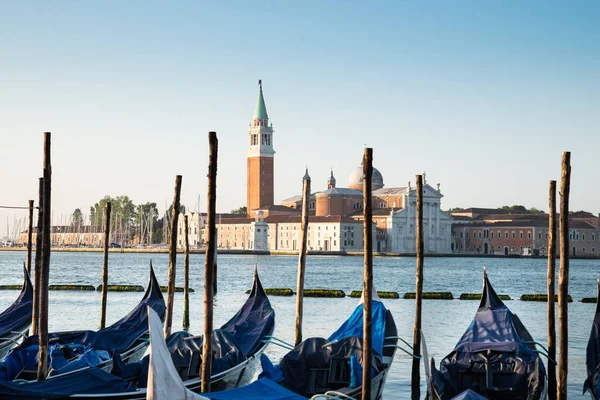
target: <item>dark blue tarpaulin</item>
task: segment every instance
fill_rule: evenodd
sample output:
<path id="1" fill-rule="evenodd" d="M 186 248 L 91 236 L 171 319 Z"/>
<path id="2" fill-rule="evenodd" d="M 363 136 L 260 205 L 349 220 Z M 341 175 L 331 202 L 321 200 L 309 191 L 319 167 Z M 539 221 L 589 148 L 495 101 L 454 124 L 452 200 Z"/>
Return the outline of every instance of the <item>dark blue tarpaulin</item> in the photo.
<path id="1" fill-rule="evenodd" d="M 236 400 L 240 399 L 249 400 L 264 400 L 268 399 L 289 400 L 306 400 L 306 398 L 291 391 L 268 379 L 260 379 L 250 384 L 242 387 L 220 392 L 202 393 L 202 396 L 206 397 L 212 400 Z"/>
<path id="2" fill-rule="evenodd" d="M 352 315 L 328 338 L 329 341 L 340 340 L 347 337 L 356 336 L 362 339 L 364 328 L 363 318 L 364 312 L 364 307 L 361 302 L 356 308 Z M 372 343 L 373 349 L 377 351 L 378 354 L 383 354 L 383 346 L 385 333 L 386 313 L 386 309 L 382 302 L 373 300 L 372 303 Z"/>
<path id="3" fill-rule="evenodd" d="M 598 382 L 600 374 L 600 281 L 598 281 L 598 293 L 596 311 L 587 347 L 586 356 L 586 362 L 588 377 L 584 384 L 584 393 L 589 390 L 594 400 L 600 400 L 600 386 Z"/>
<path id="4" fill-rule="evenodd" d="M 67 397 L 74 393 L 83 394 L 94 393 L 131 392 L 136 390 L 135 386 L 98 368 L 89 368 L 61 377 L 51 378 L 44 381 L 26 382 L 0 382 L 0 400 L 42 399 L 49 400 Z"/>
<path id="5" fill-rule="evenodd" d="M 499 298 L 484 272 L 484 284 L 481 302 L 472 322 L 458 342 L 453 352 L 442 360 L 439 371 L 432 365 L 433 383 L 442 400 L 450 399 L 467 389 L 471 389 L 492 399 L 524 398 L 528 400 L 539 399 L 544 390 L 546 373 L 543 363 L 531 342 L 531 337 L 521 322 Z"/>
<path id="6" fill-rule="evenodd" d="M 140 338 L 148 332 L 148 318 L 146 306 L 152 307 L 163 320 L 166 310 L 165 303 L 160 288 L 153 271 L 151 270 L 150 283 L 143 299 L 129 314 L 107 328 L 97 331 L 68 331 L 49 334 L 50 367 L 57 373 L 61 373 L 76 369 L 82 366 L 94 366 L 89 363 L 95 360 L 102 362 L 108 360 L 108 353 L 126 351 Z M 21 370 L 37 369 L 37 361 L 38 337 L 34 335 L 27 338 L 8 355 L 0 364 L 0 381 L 9 381 L 15 379 Z M 89 352 L 100 352 L 96 354 L 90 354 L 84 359 L 77 358 L 72 365 L 66 365 L 64 357 L 60 357 L 59 351 L 62 351 L 71 359 Z M 57 364 L 52 364 L 55 360 Z"/>
<path id="7" fill-rule="evenodd" d="M 0 338 L 2 338 L 14 331 L 21 331 L 31 324 L 32 316 L 32 310 L 33 290 L 29 275 L 24 268 L 24 280 L 23 287 L 20 294 L 14 303 L 3 312 L 0 315 Z"/>

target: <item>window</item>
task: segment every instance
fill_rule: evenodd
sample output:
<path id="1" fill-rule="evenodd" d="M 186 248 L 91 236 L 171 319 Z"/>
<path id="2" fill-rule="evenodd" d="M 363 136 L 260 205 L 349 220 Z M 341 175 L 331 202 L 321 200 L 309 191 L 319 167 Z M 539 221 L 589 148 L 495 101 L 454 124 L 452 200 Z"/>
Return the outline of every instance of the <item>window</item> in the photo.
<path id="1" fill-rule="evenodd" d="M 541 239 L 542 238 L 542 234 L 540 231 L 538 234 L 538 239 Z"/>
<path id="2" fill-rule="evenodd" d="M 512 235 L 512 239 L 515 239 L 515 233 L 513 230 Z"/>
<path id="3" fill-rule="evenodd" d="M 494 233 L 492 230 L 491 234 L 491 238 L 494 238 Z"/>
<path id="4" fill-rule="evenodd" d="M 333 243 L 334 246 L 336 246 L 336 240 L 334 240 Z"/>
<path id="5" fill-rule="evenodd" d="M 482 234 L 480 231 L 479 233 L 479 238 L 483 237 L 482 236 Z"/>
<path id="6" fill-rule="evenodd" d="M 523 239 L 523 233 L 521 230 L 519 233 L 520 239 Z"/>
<path id="7" fill-rule="evenodd" d="M 309 203 L 309 210 L 315 210 L 315 202 L 313 201 Z"/>
<path id="8" fill-rule="evenodd" d="M 582 252 L 585 252 L 586 250 L 585 246 L 583 249 L 582 247 Z"/>
<path id="9" fill-rule="evenodd" d="M 347 242 L 345 239 L 344 241 L 344 246 L 348 245 L 347 244 Z"/>
<path id="10" fill-rule="evenodd" d="M 476 232 L 473 232 L 473 238 L 476 238 Z"/>
<path id="11" fill-rule="evenodd" d="M 584 242 L 586 239 L 586 234 L 584 234 L 586 233 L 582 234 L 582 238 Z"/>
<path id="12" fill-rule="evenodd" d="M 463 238 L 463 232 L 461 232 L 460 235 L 461 238 Z"/>
<path id="13" fill-rule="evenodd" d="M 384 202 L 380 202 L 378 206 L 380 208 L 385 208 L 385 204 Z"/>
<path id="14" fill-rule="evenodd" d="M 592 248 L 592 253 L 595 253 L 595 248 Z"/>
<path id="15" fill-rule="evenodd" d="M 592 234 L 592 241 L 595 241 L 595 234 Z"/>
<path id="16" fill-rule="evenodd" d="M 261 231 L 261 229 L 259 228 L 257 228 L 257 232 L 260 233 Z"/>
<path id="17" fill-rule="evenodd" d="M 500 238 L 501 238 L 501 231 L 498 231 L 497 233 L 497 237 Z"/>
<path id="18" fill-rule="evenodd" d="M 506 231 L 505 234 L 505 238 L 508 239 L 509 235 L 508 231 Z"/>

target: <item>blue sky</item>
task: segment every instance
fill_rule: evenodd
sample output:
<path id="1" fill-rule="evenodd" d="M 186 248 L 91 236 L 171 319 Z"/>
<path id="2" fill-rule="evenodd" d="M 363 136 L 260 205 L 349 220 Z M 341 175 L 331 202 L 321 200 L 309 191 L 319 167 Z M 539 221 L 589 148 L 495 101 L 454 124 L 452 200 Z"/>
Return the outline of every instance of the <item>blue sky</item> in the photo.
<path id="1" fill-rule="evenodd" d="M 331 167 L 342 186 L 354 168 L 360 164 L 364 144 L 374 148 L 375 166 L 382 172 L 386 186 L 403 186 L 426 170 L 429 184 L 440 183 L 444 197 L 442 208 L 515 204 L 546 208 L 548 179 L 559 179 L 561 151 L 572 151 L 572 208 L 600 212 L 597 156 L 600 146 L 600 1 L 372 1 L 329 1 L 178 2 L 174 5 L 155 1 L 52 2 L 34 1 L 4 2 L 0 16 L 0 172 L 0 204 L 25 204 L 28 198 L 37 198 L 37 178 L 41 173 L 42 131 L 53 131 L 53 199 L 55 219 L 79 206 L 85 211 L 104 194 L 128 194 L 135 202 L 156 201 L 162 209 L 171 200 L 175 174 L 183 174 L 183 203 L 193 208 L 201 195 L 201 208 L 206 208 L 207 131 L 217 130 L 220 141 L 218 188 L 218 211 L 226 212 L 245 203 L 247 129 L 256 103 L 258 78 L 263 80 L 267 108 L 275 129 L 276 202 L 300 192 L 305 164 L 309 167 L 315 190 L 324 188 Z M 7 216 L 11 224 L 16 214 L 0 211 L 0 237 L 4 234 Z"/>

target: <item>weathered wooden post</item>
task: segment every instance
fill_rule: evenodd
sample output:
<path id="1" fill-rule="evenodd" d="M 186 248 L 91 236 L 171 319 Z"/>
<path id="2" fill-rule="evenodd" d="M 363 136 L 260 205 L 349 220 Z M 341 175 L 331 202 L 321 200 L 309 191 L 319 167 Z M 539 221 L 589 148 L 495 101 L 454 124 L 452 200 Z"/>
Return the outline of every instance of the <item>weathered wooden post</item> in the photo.
<path id="1" fill-rule="evenodd" d="M 27 247 L 26 266 L 27 272 L 31 275 L 31 268 L 32 262 L 31 258 L 32 254 L 32 240 L 33 218 L 34 200 L 29 200 L 29 204 L 28 227 L 28 232 Z"/>
<path id="2" fill-rule="evenodd" d="M 174 197 L 172 209 L 169 256 L 168 285 L 167 296 L 167 306 L 164 333 L 166 339 L 171 333 L 173 313 L 176 273 L 177 236 L 179 211 L 180 209 L 180 199 L 182 179 L 182 175 L 177 175 L 176 178 L 174 192 Z"/>
<path id="3" fill-rule="evenodd" d="M 101 308 L 100 329 L 104 329 L 106 321 L 106 313 L 108 285 L 108 258 L 109 254 L 110 234 L 111 203 L 112 202 L 107 202 L 105 212 L 105 221 L 104 244 L 104 254 L 102 274 Z"/>
<path id="4" fill-rule="evenodd" d="M 306 254 L 306 249 L 308 232 L 309 218 L 308 206 L 310 199 L 310 191 L 311 179 L 308 173 L 308 168 L 303 178 L 303 190 L 302 213 L 301 234 L 302 236 L 300 244 L 298 264 L 297 279 L 296 313 L 295 332 L 295 346 L 299 345 L 302 341 L 302 329 L 303 307 L 304 278 L 305 274 Z"/>
<path id="5" fill-rule="evenodd" d="M 416 356 L 420 356 L 421 346 L 422 303 L 423 279 L 423 255 L 424 251 L 423 240 L 423 175 L 416 175 L 416 269 L 415 318 L 413 336 L 413 351 Z M 420 359 L 413 356 L 412 365 L 411 390 L 411 398 L 414 400 L 420 399 Z"/>
<path id="6" fill-rule="evenodd" d="M 548 296 L 548 355 L 551 360 L 556 360 L 556 339 L 555 316 L 555 285 L 556 273 L 555 269 L 556 259 L 556 181 L 551 180 L 549 184 L 549 215 L 548 244 L 548 267 L 547 274 Z M 553 362 L 548 362 L 548 396 L 549 400 L 556 400 L 557 393 L 556 366 Z"/>
<path id="7" fill-rule="evenodd" d="M 568 291 L 569 269 L 569 224 L 568 220 L 569 206 L 570 182 L 571 167 L 570 164 L 570 152 L 563 152 L 562 159 L 561 187 L 560 192 L 560 267 L 558 285 L 558 317 L 559 337 L 558 348 L 559 354 L 557 380 L 557 400 L 567 400 L 568 354 Z"/>
<path id="8" fill-rule="evenodd" d="M 187 331 L 189 328 L 189 239 L 188 232 L 189 234 L 188 221 L 188 215 L 184 215 L 184 228 L 185 232 L 184 239 L 184 302 L 183 329 Z"/>
<path id="9" fill-rule="evenodd" d="M 210 392 L 212 356 L 213 307 L 213 286 L 216 245 L 216 231 L 215 227 L 216 223 L 216 189 L 217 167 L 218 143 L 216 132 L 209 132 L 209 155 L 208 188 L 207 231 L 208 242 L 206 248 L 204 283 L 204 331 L 202 361 L 201 386 L 201 392 Z"/>
<path id="10" fill-rule="evenodd" d="M 51 166 L 51 132 L 44 132 L 44 167 L 43 171 L 44 183 L 43 196 L 44 194 L 43 205 L 44 212 L 43 217 L 42 258 L 40 276 L 39 307 L 39 323 L 38 327 L 39 333 L 39 344 L 38 363 L 37 380 L 45 380 L 47 374 L 48 352 L 48 295 L 49 273 L 51 246 L 51 177 L 52 173 Z"/>
<path id="11" fill-rule="evenodd" d="M 43 193 L 44 187 L 44 179 L 39 177 L 38 218 L 36 232 L 36 249 L 34 271 L 34 291 L 32 309 L 32 326 L 31 331 L 32 335 L 38 335 L 39 331 L 39 294 L 40 290 L 43 246 L 43 205 L 44 197 Z"/>
<path id="12" fill-rule="evenodd" d="M 214 262 L 213 283 L 213 295 L 214 297 L 217 293 L 218 289 L 218 252 L 217 248 L 218 240 L 218 233 L 215 229 L 215 249 Z"/>
<path id="13" fill-rule="evenodd" d="M 364 268 L 363 289 L 364 309 L 363 318 L 364 322 L 363 341 L 363 363 L 362 386 L 362 399 L 371 399 L 371 380 L 372 358 L 372 305 L 373 271 L 372 238 L 372 169 L 372 164 L 373 152 L 372 148 L 365 148 L 363 158 L 363 189 L 364 245 Z"/>

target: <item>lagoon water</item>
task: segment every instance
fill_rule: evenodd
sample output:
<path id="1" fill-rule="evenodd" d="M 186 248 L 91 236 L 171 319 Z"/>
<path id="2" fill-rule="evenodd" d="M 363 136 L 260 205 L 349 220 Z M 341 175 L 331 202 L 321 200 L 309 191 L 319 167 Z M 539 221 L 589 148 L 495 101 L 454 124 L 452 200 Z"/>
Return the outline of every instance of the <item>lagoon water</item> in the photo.
<path id="1" fill-rule="evenodd" d="M 491 282 L 498 293 L 507 294 L 517 300 L 522 293 L 546 293 L 546 261 L 542 259 L 425 258 L 424 291 L 450 291 L 457 297 L 464 292 L 475 293 L 481 291 L 483 265 L 487 267 Z M 297 256 L 260 256 L 218 255 L 218 294 L 215 300 L 215 325 L 219 326 L 227 321 L 245 301 L 245 291 L 251 287 L 253 269 L 256 264 L 264 287 L 287 287 L 295 289 Z M 600 260 L 571 260 L 570 293 L 576 301 L 569 305 L 569 399 L 590 398 L 581 396 L 583 382 L 586 376 L 585 352 L 596 305 L 580 303 L 582 297 L 596 297 L 596 282 L 600 274 Z M 437 363 L 450 352 L 473 318 L 478 305 L 477 301 L 453 301 L 423 300 L 423 327 L 430 357 L 434 357 Z M 50 292 L 49 319 L 50 330 L 97 329 L 99 318 L 100 292 L 57 292 Z M 305 288 L 323 288 L 342 289 L 347 293 L 362 289 L 362 257 L 308 256 Z M 109 284 L 147 284 L 149 263 L 152 259 L 159 282 L 166 286 L 169 257 L 165 254 L 123 254 L 111 253 L 109 259 Z M 101 284 L 102 253 L 57 253 L 51 256 L 51 284 Z M 357 304 L 357 300 L 348 297 L 341 299 L 305 299 L 304 336 L 328 336 L 349 316 Z M 415 290 L 415 259 L 408 257 L 375 257 L 374 262 L 374 281 L 377 289 L 403 293 Z M 190 286 L 196 291 L 190 294 L 191 332 L 202 333 L 204 255 L 190 255 Z M 506 303 L 523 321 L 535 340 L 546 345 L 546 304 L 514 300 Z M 398 350 L 384 391 L 386 399 L 410 399 L 411 358 Z M 276 336 L 288 342 L 293 342 L 295 314 L 295 297 L 270 297 L 276 313 Z M 393 314 L 401 337 L 411 342 L 414 316 L 414 300 L 383 300 Z M 0 284 L 16 284 L 21 282 L 25 252 L 0 252 Z M 144 293 L 108 293 L 108 323 L 116 321 L 138 303 Z M 183 297 L 181 293 L 175 293 L 174 331 L 181 328 Z M 17 296 L 17 291 L 0 291 L 0 310 L 4 310 Z M 183 286 L 183 255 L 178 255 L 177 286 Z M 271 345 L 266 354 L 277 361 L 286 351 Z"/>

